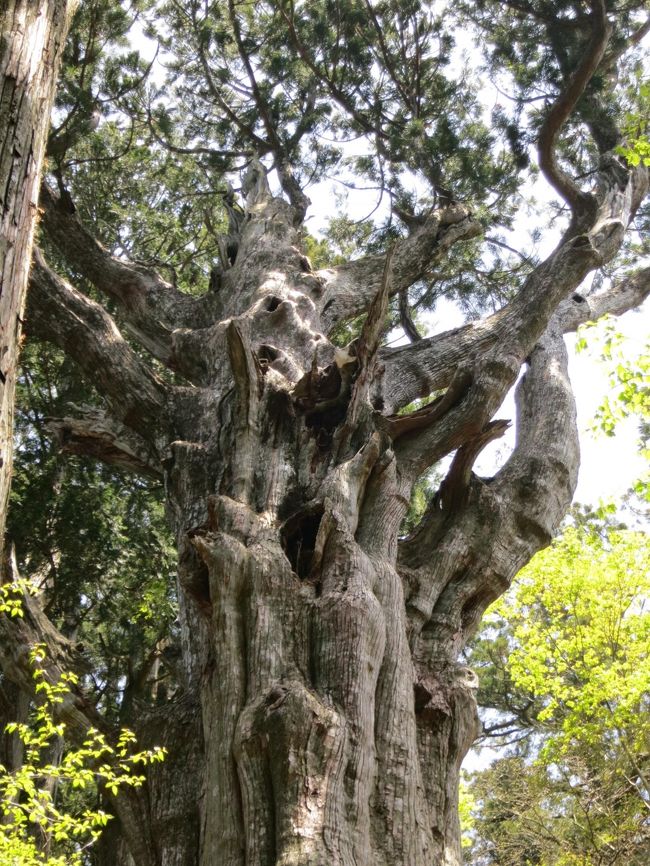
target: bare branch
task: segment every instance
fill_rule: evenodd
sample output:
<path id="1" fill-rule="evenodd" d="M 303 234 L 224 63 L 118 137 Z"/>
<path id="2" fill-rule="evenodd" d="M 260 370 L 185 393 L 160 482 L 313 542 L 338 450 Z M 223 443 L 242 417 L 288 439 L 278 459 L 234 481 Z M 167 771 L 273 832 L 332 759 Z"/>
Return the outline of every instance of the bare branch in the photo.
<path id="1" fill-rule="evenodd" d="M 408 289 L 402 289 L 399 294 L 399 312 L 400 324 L 411 343 L 420 341 L 422 337 L 418 331 L 416 326 L 412 319 L 408 304 Z"/>
<path id="2" fill-rule="evenodd" d="M 576 484 L 579 461 L 579 445 L 575 414 L 575 401 L 567 371 L 568 360 L 562 334 L 590 318 L 591 305 L 597 297 L 598 310 L 620 315 L 650 295 L 650 269 L 644 269 L 615 287 L 586 300 L 577 296 L 563 304 L 530 356 L 527 371 L 517 387 L 517 437 L 515 449 L 504 468 L 487 484 L 471 474 L 463 452 L 475 458 L 474 444 L 480 445 L 503 430 L 503 422 L 493 422 L 472 442 L 460 449 L 448 474 L 416 530 L 401 544 L 400 570 L 411 587 L 409 607 L 412 628 L 417 633 L 429 618 L 436 616 L 468 637 L 488 604 L 507 588 L 513 576 L 537 551 L 549 543 L 571 501 Z M 452 586 L 450 582 L 466 572 L 473 576 Z M 464 477 L 460 489 L 456 483 L 460 471 Z"/>
<path id="3" fill-rule="evenodd" d="M 105 398 L 116 418 L 151 442 L 165 425 L 166 387 L 137 356 L 123 338 L 113 320 L 101 306 L 78 292 L 49 268 L 39 250 L 35 250 L 30 280 L 28 331 L 43 339 L 55 343 L 74 359 Z"/>
<path id="4" fill-rule="evenodd" d="M 81 417 L 45 418 L 45 426 L 55 436 L 63 453 L 91 457 L 119 469 L 158 479 L 162 477 L 162 469 L 159 459 L 149 444 L 131 430 L 116 421 L 103 410 L 92 407 L 83 410 Z"/>
<path id="5" fill-rule="evenodd" d="M 603 58 L 612 30 L 607 18 L 604 0 L 592 0 L 592 34 L 582 59 L 563 90 L 558 96 L 548 112 L 541 129 L 538 140 L 538 156 L 540 169 L 550 184 L 570 206 L 573 212 L 582 211 L 593 202 L 592 196 L 582 191 L 573 180 L 559 165 L 556 157 L 555 148 L 559 132 L 573 110 Z"/>
<path id="6" fill-rule="evenodd" d="M 517 409 L 516 444 L 513 454 L 494 479 L 495 490 L 512 504 L 519 525 L 528 527 L 548 544 L 571 501 L 577 480 L 579 461 L 579 445 L 574 396 L 568 374 L 568 354 L 556 321 L 551 326 L 530 356 L 528 370 L 517 387 L 516 396 Z"/>
<path id="7" fill-rule="evenodd" d="M 63 199 L 44 183 L 41 190 L 42 224 L 48 236 L 64 255 L 68 264 L 85 277 L 101 292 L 117 302 L 130 331 L 153 356 L 166 365 L 176 368 L 182 367 L 174 357 L 172 333 L 175 327 L 201 327 L 210 323 L 210 316 L 203 298 L 193 298 L 180 292 L 155 273 L 119 259 L 108 252 L 88 231 Z"/>
<path id="8" fill-rule="evenodd" d="M 453 451 L 459 449 L 469 457 L 474 456 L 489 439 L 490 420 L 498 409 L 508 391 L 515 381 L 520 367 L 520 359 L 498 344 L 482 357 L 480 363 L 473 362 L 466 367 L 457 368 L 446 395 L 454 394 L 453 399 L 443 400 L 435 408 L 447 404 L 446 411 L 431 412 L 433 423 L 402 436 L 395 442 L 394 450 L 402 472 L 415 479 L 429 467 Z M 461 465 L 458 469 L 459 479 L 465 474 L 465 470 Z M 464 383 L 462 387 L 456 386 L 459 381 Z"/>

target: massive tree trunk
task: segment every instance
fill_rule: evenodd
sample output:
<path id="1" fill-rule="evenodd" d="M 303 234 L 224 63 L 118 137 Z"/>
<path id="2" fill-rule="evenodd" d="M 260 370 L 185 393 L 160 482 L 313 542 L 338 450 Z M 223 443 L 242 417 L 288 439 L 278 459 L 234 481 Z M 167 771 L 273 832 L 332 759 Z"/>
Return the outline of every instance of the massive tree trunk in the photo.
<path id="1" fill-rule="evenodd" d="M 125 325 L 156 358 L 182 374 L 191 387 L 166 385 L 130 348 L 106 312 L 51 271 L 39 253 L 33 267 L 31 328 L 76 357 L 106 397 L 108 411 L 58 421 L 65 448 L 165 479 L 169 518 L 178 539 L 183 696 L 140 726 L 146 742 L 168 743 L 172 757 L 151 774 L 148 792 L 115 803 L 121 820 L 104 839 L 104 861 L 171 866 L 314 864 L 417 866 L 460 863 L 457 799 L 459 766 L 476 733 L 475 676 L 457 660 L 486 606 L 504 590 L 518 570 L 552 537 L 572 498 L 580 458 L 563 333 L 604 312 L 619 313 L 639 303 L 650 291 L 648 270 L 587 300 L 574 292 L 593 266 L 612 257 L 648 186 L 645 168 L 631 170 L 609 157 L 603 160 L 599 190 L 547 260 L 532 272 L 513 301 L 491 318 L 400 349 L 378 348 L 388 298 L 414 281 L 423 268 L 481 229 L 465 206 L 448 204 L 387 253 L 315 273 L 300 250 L 295 209 L 270 193 L 261 166 L 254 167 L 236 261 L 223 275 L 221 292 L 189 299 L 161 280 L 107 254 L 52 191 L 43 191 L 44 227 L 75 268 L 120 304 Z M 480 479 L 471 471 L 478 452 L 508 426 L 493 415 L 523 369 L 517 389 L 517 442 L 512 455 L 492 479 Z M 425 469 L 452 453 L 450 469 L 417 529 L 408 537 L 398 536 L 413 485 Z M 343 352 L 327 336 L 340 321 L 368 310 L 361 337 Z M 426 407 L 402 414 L 409 402 L 438 393 Z"/>
<path id="2" fill-rule="evenodd" d="M 0 547 L 3 541 L 12 465 L 13 406 L 18 352 L 21 337 L 23 312 L 37 213 L 40 179 L 59 64 L 70 21 L 79 0 L 5 0 L 0 11 L 0 186 L 1 202 L 0 225 Z"/>

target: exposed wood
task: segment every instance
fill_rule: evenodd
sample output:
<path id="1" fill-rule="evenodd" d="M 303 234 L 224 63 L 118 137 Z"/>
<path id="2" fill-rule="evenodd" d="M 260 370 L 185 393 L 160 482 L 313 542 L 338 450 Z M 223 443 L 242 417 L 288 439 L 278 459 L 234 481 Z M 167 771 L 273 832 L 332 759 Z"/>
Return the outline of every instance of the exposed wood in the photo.
<path id="1" fill-rule="evenodd" d="M 45 419 L 45 426 L 56 437 L 63 452 L 92 458 L 122 470 L 153 478 L 162 478 L 162 466 L 154 450 L 145 440 L 101 410 L 92 408 L 81 411 L 80 416 Z"/>

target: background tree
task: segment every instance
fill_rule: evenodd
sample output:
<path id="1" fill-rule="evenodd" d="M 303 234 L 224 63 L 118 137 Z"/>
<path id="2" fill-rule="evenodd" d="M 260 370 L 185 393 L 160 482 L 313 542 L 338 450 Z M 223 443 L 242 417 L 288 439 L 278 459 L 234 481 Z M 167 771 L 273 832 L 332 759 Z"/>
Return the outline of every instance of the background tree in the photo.
<path id="1" fill-rule="evenodd" d="M 486 731 L 511 745 L 488 769 L 475 774 L 471 790 L 480 807 L 476 811 L 475 836 L 469 863 L 526 864 L 624 864 L 645 862 L 650 844 L 650 824 L 647 811 L 650 677 L 647 664 L 649 547 L 646 534 L 613 528 L 611 518 L 599 532 L 592 521 L 565 531 L 562 537 L 524 569 L 512 590 L 498 602 L 482 629 L 471 659 L 481 675 L 480 703 L 499 712 L 484 721 Z"/>
<path id="2" fill-rule="evenodd" d="M 33 603 L 21 624 L 2 620 L 0 634 L 4 675 L 28 695 L 33 684 L 20 646 L 45 640 L 53 666 L 100 668 L 107 676 L 81 678 L 68 707 L 73 735 L 100 718 L 108 731 L 125 710 L 134 713 L 142 745 L 170 745 L 170 758 L 148 771 L 148 788 L 112 803 L 117 814 L 95 859 L 110 864 L 459 863 L 457 804 L 459 765 L 476 732 L 475 675 L 457 659 L 487 606 L 540 547 L 547 545 L 571 501 L 578 467 L 577 431 L 562 335 L 589 319 L 637 306 L 649 292 L 648 270 L 634 264 L 634 233 L 643 226 L 648 167 L 619 158 L 619 113 L 634 109 L 635 48 L 649 27 L 638 3 L 471 3 L 444 7 L 420 2 L 202 3 L 187 1 L 124 8 L 86 3 L 68 45 L 50 150 L 51 175 L 42 192 L 42 243 L 31 272 L 29 333 L 56 346 L 82 374 L 88 395 L 48 422 L 65 449 L 164 484 L 165 511 L 179 555 L 175 593 L 155 596 L 177 603 L 177 622 L 162 615 L 149 635 L 137 620 L 111 630 L 110 646 L 91 637 L 90 649 L 73 643 L 90 599 L 107 596 L 71 579 L 75 562 L 42 562 L 47 582 L 58 588 L 50 619 Z M 329 229 L 339 248 L 317 270 L 306 256 L 307 186 L 329 174 L 374 188 L 390 205 L 385 220 L 354 233 L 343 221 Z M 548 208 L 561 236 L 550 254 L 512 245 L 535 152 L 540 171 L 560 201 Z M 454 35 L 470 27 L 485 47 L 491 76 L 512 95 L 511 108 L 486 110 L 471 72 L 454 51 Z M 480 479 L 471 470 L 478 453 L 508 426 L 494 414 L 523 370 L 518 390 L 517 446 L 494 478 Z M 444 296 L 460 301 L 469 317 L 466 325 L 421 340 L 411 314 Z M 134 18 L 158 39 L 169 78 L 146 84 L 147 67 L 123 41 Z M 405 537 L 400 527 L 422 476 L 449 455 L 452 460 L 418 524 Z M 397 349 L 382 344 L 388 326 L 399 319 L 412 342 Z M 78 119 L 98 112 L 100 124 L 84 133 Z M 601 268 L 603 279 L 589 290 L 582 282 Z M 136 659 L 156 659 L 138 678 Z M 47 547 L 65 551 L 51 528 Z M 345 333 L 359 335 L 354 345 L 339 345 Z M 97 581 L 109 580 L 112 569 L 97 568 Z"/>

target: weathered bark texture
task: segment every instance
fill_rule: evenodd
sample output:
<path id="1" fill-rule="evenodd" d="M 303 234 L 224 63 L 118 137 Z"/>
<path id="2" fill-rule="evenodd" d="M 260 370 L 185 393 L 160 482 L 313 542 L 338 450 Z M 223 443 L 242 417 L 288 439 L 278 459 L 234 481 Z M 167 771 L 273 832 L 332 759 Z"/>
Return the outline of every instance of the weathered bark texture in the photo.
<path id="1" fill-rule="evenodd" d="M 475 675 L 457 661 L 485 609 L 537 550 L 549 543 L 572 499 L 580 457 L 563 334 L 592 317 L 637 306 L 650 292 L 648 269 L 588 299 L 575 293 L 586 275 L 615 256 L 648 188 L 647 168 L 629 168 L 611 153 L 601 159 L 597 184 L 577 196 L 549 155 L 567 102 L 545 132 L 542 167 L 570 204 L 573 220 L 552 254 L 529 274 L 510 303 L 482 321 L 392 350 L 378 345 L 389 297 L 403 292 L 454 245 L 481 233 L 481 226 L 464 204 L 446 202 L 389 251 L 315 273 L 301 251 L 299 229 L 306 202 L 290 184 L 287 200 L 271 195 L 263 167 L 255 161 L 243 183 L 247 196 L 233 264 L 221 274 L 219 291 L 191 299 L 155 275 L 113 256 L 92 238 L 69 207 L 49 188 L 43 193 L 43 228 L 66 261 L 115 304 L 119 321 L 143 350 L 136 353 L 106 310 L 55 274 L 40 254 L 34 256 L 28 321 L 32 332 L 60 346 L 76 360 L 104 397 L 104 408 L 51 422 L 65 448 L 164 479 L 168 513 L 179 549 L 180 689 L 162 711 L 142 712 L 135 722 L 145 741 L 170 746 L 170 759 L 150 772 L 148 787 L 115 802 L 118 818 L 101 844 L 101 862 L 123 866 L 458 866 L 461 860 L 457 800 L 459 766 L 476 733 Z M 519 375 L 515 450 L 494 478 L 478 478 L 471 470 L 479 452 L 509 425 L 494 415 Z M 27 688 L 24 657 L 11 651 L 12 641 L 26 642 L 30 629 L 65 655 L 66 649 L 35 610 L 25 622 L 0 628 L 0 656 L 6 674 Z M 414 485 L 422 472 L 452 454 L 450 469 L 419 525 L 408 538 L 398 536 Z M 346 318 L 368 312 L 361 336 L 343 351 L 329 337 Z M 94 720 L 81 691 L 66 710 L 80 728 Z M 173 385 L 144 360 L 147 353 L 178 375 Z M 588 48 L 600 59 L 608 28 Z M 411 401 L 433 396 L 433 402 L 406 414 Z"/>
<path id="2" fill-rule="evenodd" d="M 22 329 L 22 320 L 37 212 L 40 180 L 50 116 L 55 90 L 58 69 L 67 32 L 78 0 L 4 0 L 0 13 L 0 363 L 0 547 L 3 541 L 12 465 L 13 407 L 17 361 Z"/>
<path id="3" fill-rule="evenodd" d="M 417 866 L 460 863 L 457 795 L 459 766 L 476 733 L 475 675 L 457 662 L 483 611 L 534 553 L 549 542 L 573 497 L 579 459 L 574 407 L 562 334 L 595 315 L 635 307 L 650 291 L 647 270 L 589 300 L 574 293 L 588 272 L 613 256 L 648 187 L 646 169 L 628 169 L 609 155 L 602 162 L 600 185 L 555 250 L 526 280 L 516 298 L 498 313 L 478 323 L 397 349 L 377 349 L 388 298 L 410 284 L 432 260 L 480 230 L 468 209 L 456 203 L 436 212 L 388 254 L 314 273 L 300 250 L 294 207 L 269 192 L 263 169 L 254 165 L 236 261 L 223 275 L 221 292 L 190 300 L 159 279 L 108 255 L 51 190 L 44 195 L 44 228 L 75 267 L 118 303 L 121 319 L 159 361 L 182 373 L 188 385 L 166 385 L 131 349 L 106 311 L 54 274 L 39 254 L 32 269 L 31 330 L 59 344 L 82 365 L 105 396 L 107 410 L 50 422 L 66 448 L 165 479 L 169 517 L 178 541 L 183 696 L 138 723 L 146 740 L 170 744 L 173 756 L 150 776 L 148 789 L 114 805 L 120 817 L 102 843 L 102 862 L 174 866 L 266 866 L 270 864 Z M 523 369 L 517 392 L 517 442 L 513 454 L 495 478 L 479 479 L 471 471 L 479 451 L 509 425 L 493 415 Z M 452 465 L 418 528 L 406 539 L 398 536 L 413 485 L 423 471 L 452 452 Z M 368 309 L 362 336 L 345 351 L 334 348 L 327 336 L 340 320 Z M 409 402 L 437 391 L 438 398 L 416 412 L 397 414 Z"/>

